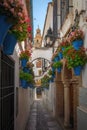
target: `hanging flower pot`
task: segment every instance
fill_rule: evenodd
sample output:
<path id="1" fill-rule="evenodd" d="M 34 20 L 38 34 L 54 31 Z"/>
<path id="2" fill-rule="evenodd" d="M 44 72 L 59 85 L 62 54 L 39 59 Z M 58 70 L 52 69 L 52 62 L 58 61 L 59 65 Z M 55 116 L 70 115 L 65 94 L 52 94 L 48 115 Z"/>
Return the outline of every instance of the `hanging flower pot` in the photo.
<path id="1" fill-rule="evenodd" d="M 62 67 L 62 62 L 60 61 L 58 61 L 54 63 L 53 66 L 56 70 L 57 68 L 57 70 L 60 74 Z"/>
<path id="2" fill-rule="evenodd" d="M 23 79 L 19 80 L 21 81 L 21 85 L 23 88 L 27 88 L 27 81 Z"/>
<path id="3" fill-rule="evenodd" d="M 25 67 L 24 66 L 23 70 L 25 73 L 29 73 L 30 72 L 29 68 Z"/>
<path id="4" fill-rule="evenodd" d="M 7 34 L 9 29 L 12 25 L 12 24 L 7 22 L 6 20 L 6 16 L 4 15 L 0 15 L 0 45 L 2 45 L 5 38 Z"/>
<path id="5" fill-rule="evenodd" d="M 52 67 L 52 72 L 55 72 L 55 69 L 56 68 Z"/>
<path id="6" fill-rule="evenodd" d="M 60 67 L 58 67 L 57 70 L 58 73 L 60 73 L 62 68 Z"/>
<path id="7" fill-rule="evenodd" d="M 77 66 L 72 69 L 74 69 L 74 73 L 77 77 L 78 76 L 81 74 L 82 66 Z"/>
<path id="8" fill-rule="evenodd" d="M 3 45 L 3 50 L 4 54 L 11 55 L 13 54 L 15 46 L 17 42 L 17 41 L 16 37 L 12 34 L 11 33 L 7 33 L 7 34 L 4 40 Z"/>
<path id="9" fill-rule="evenodd" d="M 65 47 L 60 48 L 62 49 L 63 52 L 65 49 Z"/>
<path id="10" fill-rule="evenodd" d="M 62 52 L 59 52 L 58 55 L 61 61 L 62 58 L 63 60 L 63 56 Z"/>
<path id="11" fill-rule="evenodd" d="M 27 61 L 29 60 L 25 59 L 21 59 L 21 65 L 22 67 L 26 67 Z"/>
<path id="12" fill-rule="evenodd" d="M 19 56 L 19 57 L 21 61 L 21 65 L 22 67 L 26 67 L 27 66 L 27 62 L 29 58 L 31 55 L 30 50 L 24 50 L 26 51 L 21 51 L 20 55 Z"/>
<path id="13" fill-rule="evenodd" d="M 80 46 L 81 48 L 83 44 L 83 40 L 76 40 L 72 42 L 72 44 L 75 50 L 79 50 L 80 48 Z"/>
<path id="14" fill-rule="evenodd" d="M 58 56 L 57 56 L 54 58 L 54 62 L 59 61 L 60 60 Z"/>

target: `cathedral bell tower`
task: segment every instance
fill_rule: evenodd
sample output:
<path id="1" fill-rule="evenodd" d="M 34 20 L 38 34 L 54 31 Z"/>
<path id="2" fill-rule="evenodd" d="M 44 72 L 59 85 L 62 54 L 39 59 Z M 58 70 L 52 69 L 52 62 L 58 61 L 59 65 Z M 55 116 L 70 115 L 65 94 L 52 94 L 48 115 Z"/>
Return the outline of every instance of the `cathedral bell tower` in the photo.
<path id="1" fill-rule="evenodd" d="M 40 31 L 39 26 L 37 30 L 36 29 L 36 34 L 34 40 L 34 47 L 36 48 L 40 48 L 42 44 L 41 41 L 42 43 L 41 29 Z"/>

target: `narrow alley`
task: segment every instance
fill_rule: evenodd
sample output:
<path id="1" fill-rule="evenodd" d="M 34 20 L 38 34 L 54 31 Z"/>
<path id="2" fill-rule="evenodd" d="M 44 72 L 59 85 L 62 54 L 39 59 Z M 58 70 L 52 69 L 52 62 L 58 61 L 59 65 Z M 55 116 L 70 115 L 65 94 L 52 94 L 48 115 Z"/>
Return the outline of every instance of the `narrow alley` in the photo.
<path id="1" fill-rule="evenodd" d="M 87 0 L 0 0 L 0 130 L 87 130 Z"/>
<path id="2" fill-rule="evenodd" d="M 62 129 L 58 123 L 56 121 L 51 115 L 43 104 L 42 100 L 35 100 L 34 103 L 31 108 L 29 119 L 25 130 L 62 130 Z"/>

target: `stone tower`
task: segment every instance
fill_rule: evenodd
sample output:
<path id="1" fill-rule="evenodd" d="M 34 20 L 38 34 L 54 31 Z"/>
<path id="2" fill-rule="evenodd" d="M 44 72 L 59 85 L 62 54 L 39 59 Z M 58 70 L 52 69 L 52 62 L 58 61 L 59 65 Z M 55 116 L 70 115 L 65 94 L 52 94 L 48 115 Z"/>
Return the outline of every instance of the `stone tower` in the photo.
<path id="1" fill-rule="evenodd" d="M 37 31 L 36 29 L 36 34 L 34 40 L 34 47 L 36 48 L 40 48 L 42 44 L 41 45 L 42 40 L 41 31 L 39 28 L 39 25 Z"/>

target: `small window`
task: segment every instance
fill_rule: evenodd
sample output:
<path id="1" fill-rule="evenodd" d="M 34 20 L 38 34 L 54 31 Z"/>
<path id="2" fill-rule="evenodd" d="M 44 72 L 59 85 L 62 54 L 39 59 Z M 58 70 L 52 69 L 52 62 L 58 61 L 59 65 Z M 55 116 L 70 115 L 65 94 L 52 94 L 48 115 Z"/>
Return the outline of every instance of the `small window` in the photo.
<path id="1" fill-rule="evenodd" d="M 87 0 L 85 2 L 85 9 L 87 12 Z"/>

